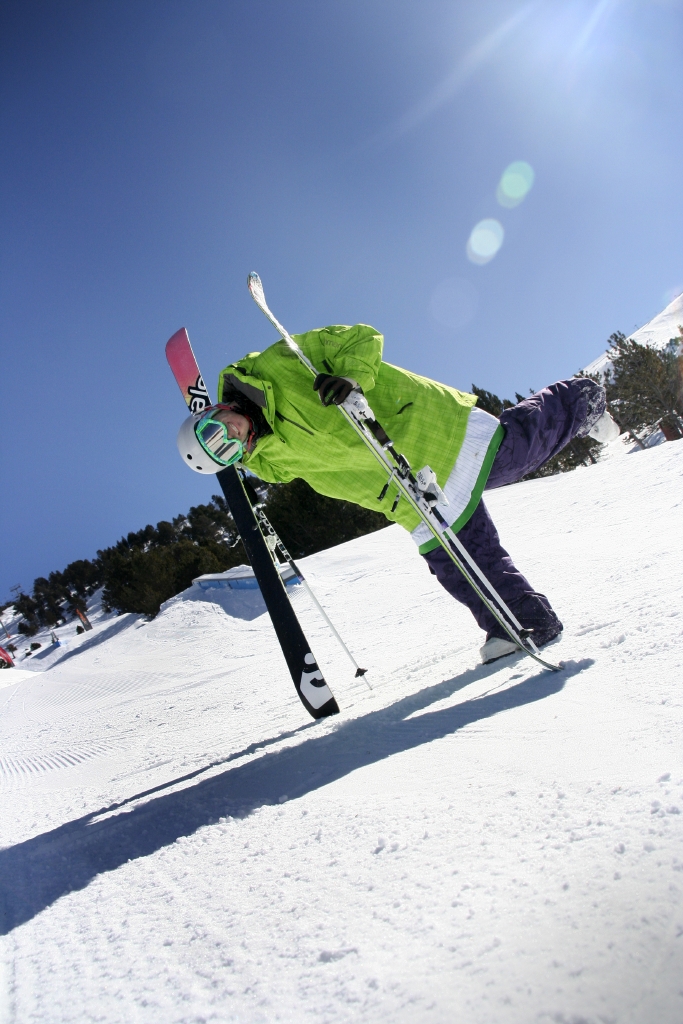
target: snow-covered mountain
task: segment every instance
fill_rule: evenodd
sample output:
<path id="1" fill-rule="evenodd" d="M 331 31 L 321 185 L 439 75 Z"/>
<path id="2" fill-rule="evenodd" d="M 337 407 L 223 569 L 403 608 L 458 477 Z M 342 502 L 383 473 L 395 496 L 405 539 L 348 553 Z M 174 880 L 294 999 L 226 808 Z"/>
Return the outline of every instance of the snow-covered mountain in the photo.
<path id="1" fill-rule="evenodd" d="M 0 675 L 0 1019 L 5 1024 L 238 1022 L 336 1024 L 599 1024 L 679 1024 L 683 1017 L 683 771 L 681 736 L 683 661 L 683 441 L 632 453 L 616 441 L 608 458 L 590 468 L 500 489 L 486 497 L 507 547 L 538 588 L 548 594 L 565 624 L 564 637 L 547 651 L 566 666 L 556 675 L 519 656 L 485 667 L 478 664 L 479 632 L 469 614 L 440 589 L 407 535 L 395 526 L 303 560 L 307 577 L 372 683 L 367 690 L 298 586 L 291 596 L 341 708 L 341 716 L 313 724 L 299 704 L 258 594 L 191 589 L 168 603 L 156 620 L 93 615 L 93 631 L 48 649 Z"/>
<path id="2" fill-rule="evenodd" d="M 665 348 L 671 339 L 680 337 L 679 327 L 683 324 L 683 293 L 681 293 L 661 312 L 650 321 L 628 337 L 642 345 L 649 344 L 656 348 Z M 608 350 L 583 369 L 588 374 L 599 373 L 604 374 L 612 365 Z"/>

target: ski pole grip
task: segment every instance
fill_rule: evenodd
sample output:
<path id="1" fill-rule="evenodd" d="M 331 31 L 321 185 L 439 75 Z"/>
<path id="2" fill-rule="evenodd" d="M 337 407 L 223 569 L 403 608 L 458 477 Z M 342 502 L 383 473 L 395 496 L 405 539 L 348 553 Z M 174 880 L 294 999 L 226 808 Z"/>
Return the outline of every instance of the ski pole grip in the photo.
<path id="1" fill-rule="evenodd" d="M 366 419 L 365 423 L 370 431 L 381 446 L 384 448 L 390 447 L 393 443 L 381 425 L 375 419 Z"/>

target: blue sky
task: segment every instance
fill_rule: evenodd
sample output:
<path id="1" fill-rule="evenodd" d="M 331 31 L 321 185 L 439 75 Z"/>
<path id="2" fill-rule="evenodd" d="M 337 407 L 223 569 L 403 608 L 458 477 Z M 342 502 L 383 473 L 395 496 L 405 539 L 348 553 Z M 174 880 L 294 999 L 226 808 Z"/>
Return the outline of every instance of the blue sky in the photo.
<path id="1" fill-rule="evenodd" d="M 386 360 L 467 390 L 474 383 L 508 397 L 571 374 L 600 353 L 610 332 L 641 326 L 683 288 L 681 249 L 683 144 L 682 81 L 683 6 L 679 0 L 566 0 L 452 2 L 389 0 L 254 0 L 247 4 L 223 0 L 5 0 L 0 17 L 2 96 L 1 300 L 3 493 L 0 595 L 113 543 L 122 535 L 206 501 L 217 487 L 183 468 L 174 443 L 184 408 L 164 359 L 165 340 L 186 325 L 211 390 L 224 364 L 277 339 L 247 294 L 246 272 L 259 271 L 272 309 L 292 333 L 331 323 L 368 322 L 384 332 Z M 534 185 L 520 206 L 505 209 L 495 198 L 500 176 L 512 161 L 525 161 L 534 169 Z M 484 266 L 469 261 L 465 248 L 474 225 L 486 217 L 498 220 L 505 233 L 500 251 Z"/>

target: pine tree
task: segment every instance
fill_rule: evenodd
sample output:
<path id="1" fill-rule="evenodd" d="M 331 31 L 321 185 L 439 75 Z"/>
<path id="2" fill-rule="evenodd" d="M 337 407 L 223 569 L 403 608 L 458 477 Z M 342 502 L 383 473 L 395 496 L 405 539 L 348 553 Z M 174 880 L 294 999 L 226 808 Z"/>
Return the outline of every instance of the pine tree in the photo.
<path id="1" fill-rule="evenodd" d="M 106 580 L 103 593 L 103 606 L 120 613 L 131 612 L 145 615 L 152 618 L 159 612 L 161 604 L 190 586 L 194 578 L 207 572 L 221 572 L 235 563 L 227 549 L 222 557 L 206 547 L 199 547 L 186 538 L 173 543 L 161 545 L 145 550 L 135 546 L 126 551 L 120 548 L 109 549 L 104 558 Z"/>
<path id="2" fill-rule="evenodd" d="M 493 393 L 484 389 L 479 388 L 473 384 L 471 390 L 477 397 L 477 407 L 494 416 L 499 417 L 504 410 L 512 407 L 514 403 L 506 399 L 501 399 Z M 518 396 L 518 400 L 521 400 L 521 396 Z"/>
<path id="3" fill-rule="evenodd" d="M 111 547 L 98 552 L 98 560 L 102 568 L 103 592 L 103 608 L 121 613 L 131 612 L 154 617 L 163 603 L 191 585 L 193 578 L 209 572 L 220 572 L 246 561 L 246 555 L 233 520 L 223 499 L 215 495 L 209 504 L 192 507 L 187 514 L 175 517 L 172 522 L 160 521 L 155 528 L 149 524 L 141 530 L 130 533 Z"/>
<path id="4" fill-rule="evenodd" d="M 627 429 L 633 434 L 638 431 L 646 431 L 649 435 L 660 426 L 668 441 L 683 437 L 683 355 L 680 350 L 680 339 L 673 339 L 665 349 L 656 349 L 651 344 L 642 345 L 616 331 L 609 339 L 612 367 L 605 375 L 604 381 L 610 412 L 623 429 Z"/>

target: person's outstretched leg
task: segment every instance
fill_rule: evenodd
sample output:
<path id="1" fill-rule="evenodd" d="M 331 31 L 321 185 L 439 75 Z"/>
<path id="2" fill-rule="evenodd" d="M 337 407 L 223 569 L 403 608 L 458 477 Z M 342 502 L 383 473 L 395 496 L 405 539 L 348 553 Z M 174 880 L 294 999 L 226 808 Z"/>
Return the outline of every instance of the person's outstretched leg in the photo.
<path id="1" fill-rule="evenodd" d="M 458 533 L 458 538 L 487 578 L 510 608 L 524 628 L 534 629 L 533 640 L 539 646 L 548 642 L 562 631 L 562 625 L 544 594 L 538 593 L 514 565 L 508 553 L 502 546 L 495 526 L 483 501 L 480 501 L 472 517 Z M 454 597 L 469 608 L 479 625 L 487 633 L 487 641 L 495 637 L 507 639 L 507 635 L 441 546 L 424 555 L 431 570 L 445 589 Z"/>
<path id="2" fill-rule="evenodd" d="M 606 401 L 604 388 L 589 378 L 576 378 L 552 384 L 503 412 L 499 418 L 505 429 L 505 436 L 496 455 L 486 487 L 490 489 L 516 482 L 529 473 L 533 472 L 558 453 L 575 437 L 585 437 L 604 413 Z"/>

